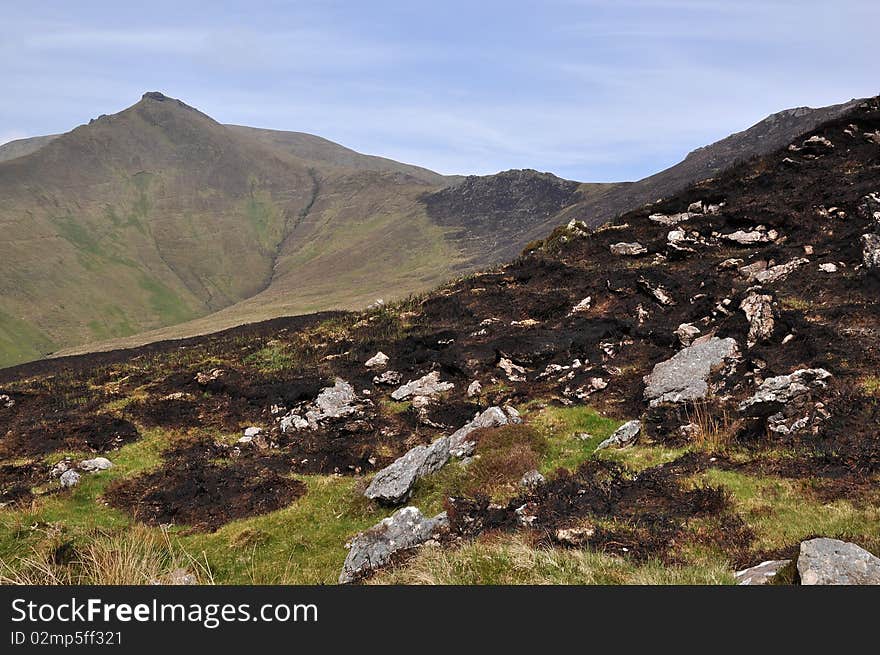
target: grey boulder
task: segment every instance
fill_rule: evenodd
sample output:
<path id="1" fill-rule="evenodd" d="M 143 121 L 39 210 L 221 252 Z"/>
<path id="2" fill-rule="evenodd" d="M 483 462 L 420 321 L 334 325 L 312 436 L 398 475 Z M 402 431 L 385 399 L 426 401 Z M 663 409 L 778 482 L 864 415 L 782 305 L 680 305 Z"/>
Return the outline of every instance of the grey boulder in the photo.
<path id="1" fill-rule="evenodd" d="M 597 446 L 596 451 L 611 447 L 623 447 L 633 443 L 640 433 L 642 425 L 640 420 L 632 420 L 622 425 L 609 437 Z"/>
<path id="2" fill-rule="evenodd" d="M 404 400 L 412 396 L 425 396 L 432 397 L 454 388 L 454 384 L 447 382 L 440 382 L 440 372 L 434 371 L 416 380 L 411 381 L 401 386 L 391 394 L 392 399 L 398 401 Z"/>
<path id="3" fill-rule="evenodd" d="M 817 538 L 801 542 L 797 566 L 802 585 L 880 585 L 880 559 L 869 552 L 854 544 L 830 538 Z"/>
<path id="4" fill-rule="evenodd" d="M 366 497 L 384 504 L 399 504 L 411 495 L 413 487 L 418 479 L 438 470 L 450 460 L 450 437 L 442 437 L 429 445 L 420 445 L 415 447 L 376 474 L 365 492 Z"/>
<path id="5" fill-rule="evenodd" d="M 652 407 L 667 402 L 675 403 L 701 399 L 707 396 L 709 390 L 708 378 L 714 368 L 738 357 L 739 351 L 736 341 L 730 337 L 724 339 L 707 335 L 696 340 L 688 347 L 681 350 L 671 358 L 655 365 L 651 373 L 643 379 L 646 385 L 644 396 Z"/>
<path id="6" fill-rule="evenodd" d="M 788 375 L 776 376 L 765 379 L 751 397 L 740 403 L 739 410 L 755 416 L 774 412 L 800 399 L 811 391 L 823 389 L 827 386 L 826 381 L 832 376 L 826 369 L 799 369 Z"/>
<path id="7" fill-rule="evenodd" d="M 431 539 L 447 528 L 448 522 L 445 512 L 431 518 L 425 518 L 417 507 L 404 507 L 371 528 L 359 534 L 351 540 L 349 552 L 344 563 L 339 579 L 339 584 L 347 584 L 357 580 L 388 563 L 396 553 L 414 548 Z"/>

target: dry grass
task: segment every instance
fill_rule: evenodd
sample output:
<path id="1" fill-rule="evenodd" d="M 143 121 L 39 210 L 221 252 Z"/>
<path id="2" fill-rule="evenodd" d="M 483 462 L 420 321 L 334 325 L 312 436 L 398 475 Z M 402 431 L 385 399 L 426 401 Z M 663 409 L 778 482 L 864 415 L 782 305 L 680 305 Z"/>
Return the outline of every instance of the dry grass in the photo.
<path id="1" fill-rule="evenodd" d="M 31 548 L 31 552 L 11 562 L 0 560 L 0 584 L 19 585 L 137 585 L 170 583 L 175 573 L 184 572 L 193 574 L 198 584 L 214 584 L 213 576 L 206 560 L 194 557 L 172 538 L 167 530 L 155 531 L 138 525 L 125 532 L 98 532 L 90 543 L 79 547 L 57 537 L 49 539 Z"/>
<path id="2" fill-rule="evenodd" d="M 695 428 L 688 438 L 695 449 L 711 453 L 721 453 L 726 451 L 733 442 L 740 422 L 732 416 L 727 408 L 720 409 L 720 413 L 715 411 L 715 405 L 708 401 L 696 402 L 687 412 L 688 420 Z"/>

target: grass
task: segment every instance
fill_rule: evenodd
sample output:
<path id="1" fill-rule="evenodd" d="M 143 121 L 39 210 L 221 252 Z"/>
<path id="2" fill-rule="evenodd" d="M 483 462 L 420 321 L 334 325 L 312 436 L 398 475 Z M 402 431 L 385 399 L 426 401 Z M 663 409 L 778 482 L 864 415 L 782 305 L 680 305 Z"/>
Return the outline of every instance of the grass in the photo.
<path id="1" fill-rule="evenodd" d="M 670 566 L 657 562 L 649 562 L 638 566 L 624 559 L 586 550 L 573 550 L 534 548 L 524 538 L 517 536 L 506 536 L 490 540 L 478 540 L 452 550 L 436 546 L 427 546 L 421 549 L 414 559 L 401 566 L 396 566 L 372 579 L 371 584 L 493 585 L 626 584 L 733 584 L 732 572 L 721 563 L 712 562 L 686 566 Z"/>
<path id="2" fill-rule="evenodd" d="M 598 444 L 609 436 L 623 423 L 604 416 L 591 407 L 585 406 L 557 407 L 549 406 L 538 411 L 529 413 L 529 420 L 536 430 L 547 439 L 548 448 L 540 463 L 539 470 L 543 473 L 550 473 L 559 468 L 574 469 L 593 454 Z M 579 438 L 580 434 L 588 434 L 590 438 Z"/>

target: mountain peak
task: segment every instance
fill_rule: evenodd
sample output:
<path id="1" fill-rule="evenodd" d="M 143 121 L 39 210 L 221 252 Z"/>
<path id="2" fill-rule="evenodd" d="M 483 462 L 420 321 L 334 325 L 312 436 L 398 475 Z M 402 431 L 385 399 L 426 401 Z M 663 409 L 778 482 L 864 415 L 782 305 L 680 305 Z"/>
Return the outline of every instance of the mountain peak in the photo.
<path id="1" fill-rule="evenodd" d="M 143 94 L 141 100 L 138 104 L 145 104 L 153 102 L 162 103 L 167 103 L 170 105 L 175 105 L 193 111 L 198 111 L 197 109 L 185 103 L 178 99 L 170 97 L 159 91 L 148 91 Z"/>

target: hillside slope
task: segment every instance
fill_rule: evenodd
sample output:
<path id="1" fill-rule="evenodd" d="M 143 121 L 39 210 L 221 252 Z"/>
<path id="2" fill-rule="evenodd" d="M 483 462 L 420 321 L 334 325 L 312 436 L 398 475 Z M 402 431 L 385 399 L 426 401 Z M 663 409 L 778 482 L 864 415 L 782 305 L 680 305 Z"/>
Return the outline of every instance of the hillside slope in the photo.
<path id="1" fill-rule="evenodd" d="M 736 570 L 772 560 L 776 577 L 750 572 L 752 582 L 854 581 L 880 583 L 874 562 L 880 550 L 880 435 L 880 349 L 878 345 L 880 270 L 880 99 L 873 98 L 776 150 L 593 231 L 580 223 L 560 227 L 514 262 L 451 282 L 418 298 L 357 313 L 284 318 L 195 339 L 29 364 L 0 373 L 0 493 L 0 559 L 9 581 L 100 582 L 80 557 L 57 558 L 58 549 L 84 553 L 97 542 L 110 552 L 147 543 L 156 553 L 150 572 L 134 571 L 124 581 L 166 580 L 182 564 L 204 583 L 325 583 L 367 580 L 401 583 L 734 583 Z M 822 575 L 808 569 L 803 552 L 830 544 L 848 554 Z M 109 458 L 114 466 L 95 471 L 94 454 Z M 200 553 L 198 567 L 184 553 Z"/>

